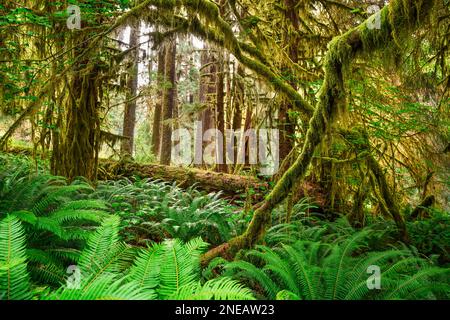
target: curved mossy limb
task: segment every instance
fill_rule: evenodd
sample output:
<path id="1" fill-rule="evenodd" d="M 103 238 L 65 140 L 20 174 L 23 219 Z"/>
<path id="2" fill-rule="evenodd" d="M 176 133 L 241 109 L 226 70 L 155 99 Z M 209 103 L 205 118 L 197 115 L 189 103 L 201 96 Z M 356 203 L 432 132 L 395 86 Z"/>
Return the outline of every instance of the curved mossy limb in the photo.
<path id="1" fill-rule="evenodd" d="M 268 65 L 266 57 L 255 47 L 237 40 L 230 25 L 222 19 L 219 13 L 219 8 L 213 2 L 202 0 L 189 0 L 169 1 L 148 0 L 144 1 L 147 5 L 152 5 L 160 9 L 166 10 L 184 7 L 191 15 L 190 19 L 185 19 L 177 16 L 172 19 L 162 20 L 158 18 L 156 23 L 161 24 L 177 32 L 184 31 L 195 35 L 201 38 L 215 43 L 227 49 L 245 66 L 264 78 L 275 88 L 284 94 L 293 104 L 300 113 L 304 122 L 307 123 L 313 114 L 314 108 L 287 82 L 281 76 L 276 74 Z M 156 18 L 157 11 L 151 11 L 149 12 L 143 12 L 149 19 Z"/>
<path id="2" fill-rule="evenodd" d="M 321 142 L 328 127 L 332 125 L 336 114 L 345 97 L 343 86 L 343 71 L 348 68 L 352 60 L 358 56 L 364 57 L 376 50 L 383 50 L 391 44 L 395 44 L 401 38 L 408 39 L 408 33 L 427 21 L 431 15 L 436 1 L 428 0 L 395 0 L 380 11 L 381 23 L 381 29 L 369 28 L 369 20 L 341 35 L 332 40 L 329 45 L 329 49 L 324 62 L 325 77 L 314 114 L 311 119 L 302 151 L 296 161 L 286 172 L 266 198 L 264 204 L 255 211 L 253 218 L 244 234 L 229 241 L 228 252 L 232 254 L 243 248 L 253 246 L 264 234 L 270 220 L 272 209 L 286 197 L 295 182 L 303 178 L 310 163 L 316 148 Z M 211 258 L 211 254 L 206 257 Z"/>
<path id="3" fill-rule="evenodd" d="M 373 191 L 381 205 L 381 209 L 386 216 L 392 217 L 400 233 L 401 240 L 407 243 L 409 239 L 404 219 L 397 205 L 397 202 L 388 183 L 384 172 L 379 163 L 370 152 L 371 147 L 370 146 L 369 137 L 366 131 L 361 128 L 355 128 L 350 131 L 341 130 L 341 133 L 348 138 L 358 142 L 358 150 L 361 154 L 365 153 L 365 163 L 369 172 Z M 360 219 L 356 219 L 357 222 L 362 219 L 362 207 L 364 199 L 367 193 L 364 186 L 364 177 L 361 178 L 363 182 L 357 192 L 354 199 L 354 208 L 352 213 L 353 217 L 360 217 Z"/>
<path id="4" fill-rule="evenodd" d="M 424 219 L 424 218 L 429 217 L 430 213 L 427 211 L 436 204 L 436 198 L 434 195 L 430 195 L 426 197 L 425 197 L 419 205 L 412 211 L 410 216 L 412 221 L 413 220 Z"/>
<path id="5" fill-rule="evenodd" d="M 366 158 L 366 162 L 369 168 L 373 173 L 377 184 L 379 188 L 380 194 L 384 201 L 387 209 L 390 214 L 394 220 L 397 227 L 399 231 L 401 236 L 401 240 L 407 243 L 409 242 L 409 238 L 406 227 L 404 219 L 401 214 L 399 209 L 386 180 L 385 175 L 378 162 L 374 158 L 373 156 L 369 156 Z"/>

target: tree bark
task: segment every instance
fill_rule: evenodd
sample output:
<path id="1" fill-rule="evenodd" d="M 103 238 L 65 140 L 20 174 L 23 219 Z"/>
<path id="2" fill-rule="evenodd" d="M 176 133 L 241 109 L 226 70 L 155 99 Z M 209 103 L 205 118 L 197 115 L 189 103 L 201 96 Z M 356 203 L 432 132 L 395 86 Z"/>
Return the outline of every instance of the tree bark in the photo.
<path id="1" fill-rule="evenodd" d="M 227 172 L 226 157 L 226 143 L 225 126 L 224 91 L 224 78 L 223 57 L 221 54 L 217 62 L 218 62 L 218 66 L 216 76 L 216 105 L 217 127 L 218 131 L 222 134 L 223 138 L 221 144 L 219 138 L 216 144 L 216 148 L 217 172 Z"/>
<path id="2" fill-rule="evenodd" d="M 209 49 L 206 45 L 201 55 L 201 67 L 200 84 L 199 99 L 200 103 L 204 106 L 204 110 L 200 113 L 200 120 L 202 124 L 202 128 L 201 137 L 203 139 L 205 132 L 210 129 L 214 128 L 215 123 L 214 118 L 214 107 L 215 103 L 214 96 L 216 93 L 216 67 L 209 51 Z M 202 140 L 202 162 L 199 166 L 203 166 L 204 161 L 203 157 L 203 153 L 205 149 L 209 142 Z"/>
<path id="3" fill-rule="evenodd" d="M 244 78 L 245 74 L 242 65 L 237 62 L 236 74 L 234 75 L 233 82 L 234 89 L 233 92 L 233 108 L 234 110 L 233 114 L 233 118 L 232 129 L 236 132 L 241 129 L 242 129 L 242 125 L 243 115 L 242 111 L 244 104 L 245 93 L 245 89 L 244 84 L 242 79 Z M 233 158 L 236 162 L 238 155 L 238 149 L 240 141 L 233 138 Z M 232 167 L 236 168 L 236 164 Z"/>
<path id="4" fill-rule="evenodd" d="M 283 161 L 289 154 L 294 147 L 295 137 L 295 124 L 288 113 L 293 109 L 293 106 L 289 99 L 283 98 L 283 101 L 280 106 L 279 113 L 279 126 L 280 134 L 279 153 L 280 161 Z M 289 0 L 283 0 L 286 7 L 285 16 L 289 25 L 285 31 L 284 39 L 288 52 L 288 56 L 292 63 L 298 63 L 298 52 L 297 45 L 299 41 L 296 31 L 299 31 L 299 19 L 296 7 L 297 1 Z M 288 77 L 288 83 L 294 90 L 298 89 L 295 70 L 289 68 L 287 64 L 284 65 L 284 71 Z M 292 27 L 295 32 L 290 31 Z"/>
<path id="5" fill-rule="evenodd" d="M 121 140 L 121 155 L 133 155 L 134 141 L 136 118 L 136 100 L 132 98 L 137 95 L 138 79 L 139 57 L 139 50 L 138 46 L 139 42 L 139 22 L 135 21 L 131 26 L 129 41 L 129 48 L 133 48 L 136 47 L 130 54 L 131 65 L 128 72 L 127 87 L 127 92 L 126 96 L 128 101 L 125 105 L 124 112 L 122 136 L 129 138 Z"/>
<path id="6" fill-rule="evenodd" d="M 387 183 L 385 175 L 380 166 L 378 162 L 374 159 L 372 155 L 367 156 L 367 164 L 369 168 L 373 173 L 380 190 L 380 193 L 384 200 L 388 211 L 394 220 L 397 227 L 400 232 L 401 237 L 404 242 L 407 243 L 409 242 L 409 238 L 404 220 L 397 205 L 396 199 L 394 197 L 392 192 Z"/>
<path id="7" fill-rule="evenodd" d="M 166 122 L 172 119 L 175 106 L 175 90 L 176 82 L 175 84 L 176 72 L 176 40 L 174 37 L 167 45 L 167 49 L 165 63 L 165 83 L 168 87 L 164 93 L 163 114 L 162 135 L 160 153 L 160 162 L 163 164 L 169 165 L 171 161 L 172 143 L 171 144 L 172 136 L 172 124 Z"/>
<path id="8" fill-rule="evenodd" d="M 152 151 L 154 155 L 158 158 L 160 154 L 161 138 L 161 124 L 162 112 L 163 96 L 164 92 L 162 88 L 163 86 L 165 70 L 165 46 L 161 46 L 158 52 L 158 59 L 157 82 L 157 88 L 158 86 L 155 108 L 153 121 L 152 132 Z"/>
<path id="9" fill-rule="evenodd" d="M 76 177 L 82 176 L 95 182 L 97 170 L 98 153 L 100 146 L 100 125 L 98 92 L 102 85 L 98 79 L 100 72 L 100 63 L 94 60 L 84 57 L 72 66 L 68 82 L 68 97 L 65 108 L 66 108 L 61 125 L 61 134 L 59 134 L 58 148 L 52 154 L 52 161 L 54 164 L 52 174 L 68 177 L 69 182 Z M 84 42 L 88 38 L 87 34 L 84 34 L 73 39 L 74 43 L 79 45 L 74 46 L 74 57 L 79 57 L 85 48 L 79 44 Z"/>
<path id="10" fill-rule="evenodd" d="M 284 102 L 280 105 L 279 114 L 279 120 L 278 118 L 279 123 L 278 128 L 280 132 L 279 152 L 279 156 L 280 162 L 287 158 L 291 150 L 293 149 L 294 145 L 295 126 L 290 119 L 289 115 L 289 111 L 292 106 L 288 102 Z"/>

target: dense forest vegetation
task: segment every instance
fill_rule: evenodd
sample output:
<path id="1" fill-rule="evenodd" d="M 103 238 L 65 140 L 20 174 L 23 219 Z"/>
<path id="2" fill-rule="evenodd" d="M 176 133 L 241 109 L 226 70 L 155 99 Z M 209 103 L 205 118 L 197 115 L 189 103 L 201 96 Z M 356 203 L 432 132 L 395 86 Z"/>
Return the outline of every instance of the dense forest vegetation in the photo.
<path id="1" fill-rule="evenodd" d="M 450 0 L 60 0 L 0 0 L 0 300 L 80 300 L 103 299 L 187 300 L 295 300 L 450 299 Z"/>

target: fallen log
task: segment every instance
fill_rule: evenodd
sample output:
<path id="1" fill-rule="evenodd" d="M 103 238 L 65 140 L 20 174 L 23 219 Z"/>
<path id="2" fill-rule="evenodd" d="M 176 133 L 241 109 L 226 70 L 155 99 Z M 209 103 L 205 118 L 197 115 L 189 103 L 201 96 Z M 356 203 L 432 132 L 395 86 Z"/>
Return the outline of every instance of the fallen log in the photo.
<path id="1" fill-rule="evenodd" d="M 251 197 L 251 202 L 254 203 L 263 200 L 264 196 L 268 191 L 269 183 L 254 177 L 228 174 L 191 168 L 170 166 L 155 164 L 140 164 L 126 158 L 120 161 L 107 159 L 99 159 L 97 178 L 99 180 L 113 180 L 123 178 L 132 178 L 136 177 L 145 178 L 150 178 L 154 180 L 161 180 L 169 182 L 176 182 L 181 188 L 187 188 L 195 185 L 198 189 L 210 192 L 222 192 L 224 196 L 234 199 L 246 194 Z M 33 156 L 33 149 L 15 146 L 9 148 L 3 152 L 19 155 L 28 156 Z M 36 154 L 41 154 L 40 150 L 37 150 Z"/>
<path id="2" fill-rule="evenodd" d="M 221 192 L 226 196 L 235 198 L 244 194 L 249 194 L 253 203 L 262 200 L 269 187 L 268 182 L 262 181 L 256 178 L 248 176 L 243 176 L 221 173 L 193 168 L 179 167 L 170 166 L 155 164 L 141 164 L 130 161 L 121 161 L 105 160 L 101 159 L 99 163 L 97 176 L 99 180 L 113 180 L 126 177 L 129 178 L 137 177 L 144 178 L 150 178 L 156 180 L 162 180 L 170 182 L 176 182 L 180 187 L 185 188 L 195 185 L 198 188 L 210 192 Z"/>

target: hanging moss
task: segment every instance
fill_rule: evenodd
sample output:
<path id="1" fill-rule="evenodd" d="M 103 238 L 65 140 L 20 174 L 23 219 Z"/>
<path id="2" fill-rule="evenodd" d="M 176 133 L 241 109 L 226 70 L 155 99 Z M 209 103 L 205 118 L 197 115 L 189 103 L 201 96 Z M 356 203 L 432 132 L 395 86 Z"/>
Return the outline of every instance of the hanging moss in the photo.
<path id="1" fill-rule="evenodd" d="M 366 56 L 376 50 L 381 50 L 396 40 L 392 34 L 386 37 L 387 30 L 392 30 L 395 25 L 397 35 L 406 35 L 420 23 L 424 23 L 431 14 L 435 1 L 411 0 L 407 1 L 399 0 L 394 0 L 386 7 L 382 9 L 381 15 L 385 18 L 387 13 L 391 13 L 392 19 L 383 18 L 381 26 L 381 37 L 389 40 L 384 43 L 380 43 L 379 29 L 369 29 L 366 22 L 331 41 L 324 63 L 325 78 L 319 93 L 318 102 L 313 116 L 310 121 L 301 153 L 295 162 L 286 172 L 266 198 L 264 204 L 255 211 L 253 218 L 244 234 L 230 241 L 230 252 L 235 252 L 242 247 L 254 245 L 264 234 L 270 220 L 272 209 L 286 197 L 295 183 L 303 178 L 312 159 L 315 149 L 321 142 L 328 127 L 332 124 L 338 108 L 342 103 L 345 94 L 343 88 L 343 73 L 348 68 L 351 61 L 357 57 Z M 384 179 L 380 178 L 378 182 L 383 196 L 388 202 L 388 207 L 397 205 L 392 199 Z M 394 208 L 391 212 L 406 241 L 407 239 L 406 231 L 401 217 Z M 371 168 L 377 172 L 376 162 L 370 161 Z M 407 4 L 411 8 L 405 10 Z"/>
<path id="2" fill-rule="evenodd" d="M 281 77 L 274 73 L 267 65 L 267 60 L 263 54 L 256 48 L 237 40 L 229 24 L 224 21 L 220 16 L 218 6 L 211 2 L 202 0 L 192 0 L 190 1 L 178 1 L 176 4 L 171 1 L 163 4 L 159 1 L 148 1 L 148 3 L 162 9 L 174 9 L 185 5 L 192 16 L 192 19 L 184 19 L 177 17 L 172 17 L 169 19 L 162 19 L 151 16 L 158 21 L 153 21 L 161 24 L 174 30 L 184 30 L 189 33 L 194 34 L 205 40 L 213 42 L 227 49 L 244 65 L 266 79 L 277 89 L 284 93 L 302 115 L 302 120 L 307 123 L 315 110 L 300 94 Z M 244 52 L 256 59 L 250 58 L 242 53 Z"/>
<path id="3" fill-rule="evenodd" d="M 101 132 L 100 132 L 98 91 L 99 85 L 97 79 L 98 73 L 94 65 L 90 64 L 86 70 L 75 70 L 73 76 L 70 87 L 70 93 L 72 98 L 68 101 L 67 111 L 60 142 L 57 152 L 54 151 L 52 155 L 55 165 L 53 174 L 64 176 L 71 180 L 79 176 L 85 177 L 93 181 L 96 179 L 98 155 Z"/>

